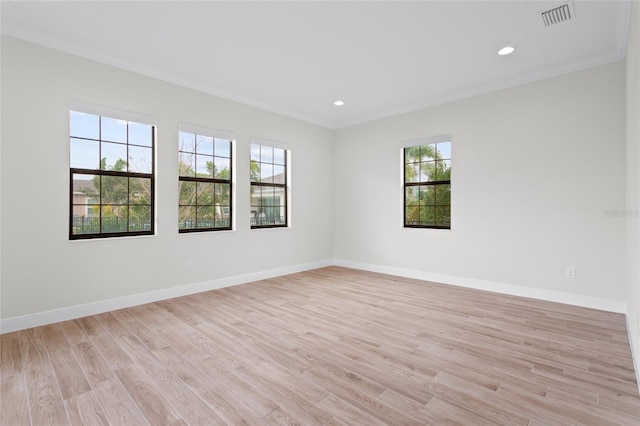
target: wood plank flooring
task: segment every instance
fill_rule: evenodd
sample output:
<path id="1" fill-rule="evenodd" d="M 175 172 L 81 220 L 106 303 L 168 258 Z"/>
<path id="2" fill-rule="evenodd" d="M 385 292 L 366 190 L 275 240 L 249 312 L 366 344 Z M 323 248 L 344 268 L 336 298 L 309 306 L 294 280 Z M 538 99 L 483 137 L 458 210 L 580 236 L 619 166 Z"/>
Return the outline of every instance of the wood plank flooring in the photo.
<path id="1" fill-rule="evenodd" d="M 431 424 L 490 425 L 640 425 L 640 399 L 623 315 L 347 269 L 330 267 L 0 335 L 1 425 L 205 425 L 418 425 Z"/>

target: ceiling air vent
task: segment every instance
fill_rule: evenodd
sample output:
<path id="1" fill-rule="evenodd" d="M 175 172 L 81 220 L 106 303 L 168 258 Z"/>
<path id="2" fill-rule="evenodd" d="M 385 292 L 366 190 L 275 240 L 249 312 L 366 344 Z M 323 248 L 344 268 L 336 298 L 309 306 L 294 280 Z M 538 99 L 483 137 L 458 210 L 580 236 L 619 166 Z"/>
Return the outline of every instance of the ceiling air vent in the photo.
<path id="1" fill-rule="evenodd" d="M 548 27 L 571 19 L 575 17 L 575 11 L 574 13 L 573 3 L 570 1 L 554 8 L 542 11 L 540 13 L 544 23 L 545 27 Z"/>

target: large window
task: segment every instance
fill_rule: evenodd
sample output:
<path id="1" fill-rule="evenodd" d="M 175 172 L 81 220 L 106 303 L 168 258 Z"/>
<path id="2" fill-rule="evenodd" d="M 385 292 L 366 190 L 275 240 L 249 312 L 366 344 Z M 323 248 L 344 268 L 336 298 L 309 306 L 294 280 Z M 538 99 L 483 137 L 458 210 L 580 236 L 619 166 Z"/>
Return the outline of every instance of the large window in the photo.
<path id="1" fill-rule="evenodd" d="M 287 199 L 288 195 L 287 178 L 287 161 L 288 151 L 282 148 L 261 144 L 251 143 L 250 177 L 251 181 L 250 201 L 251 211 L 251 228 L 288 227 L 288 212 Z"/>
<path id="2" fill-rule="evenodd" d="M 154 231 L 154 161 L 155 129 L 153 125 L 98 114 L 94 114 L 71 109 L 70 114 L 70 212 L 69 235 L 70 239 L 81 239 L 139 235 L 152 235 Z"/>
<path id="3" fill-rule="evenodd" d="M 450 137 L 443 137 L 433 138 L 421 144 L 405 147 L 403 151 L 404 165 L 404 226 L 415 228 L 429 228 L 450 229 L 451 225 L 451 144 Z"/>
<path id="4" fill-rule="evenodd" d="M 232 230 L 232 154 L 233 136 L 206 129 L 191 129 L 182 125 L 179 134 L 179 155 L 178 159 L 179 173 L 179 233 L 190 232 L 224 230 Z"/>

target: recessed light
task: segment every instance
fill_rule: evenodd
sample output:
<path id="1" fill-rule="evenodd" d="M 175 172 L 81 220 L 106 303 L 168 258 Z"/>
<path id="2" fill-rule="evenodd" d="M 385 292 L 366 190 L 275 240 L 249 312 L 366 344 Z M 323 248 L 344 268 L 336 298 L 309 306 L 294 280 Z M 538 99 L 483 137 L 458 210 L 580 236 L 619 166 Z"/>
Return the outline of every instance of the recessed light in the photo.
<path id="1" fill-rule="evenodd" d="M 506 46 L 502 48 L 497 52 L 499 54 L 497 55 L 503 56 L 511 54 L 515 51 L 515 47 L 511 46 Z"/>
<path id="2" fill-rule="evenodd" d="M 336 100 L 334 103 L 335 106 L 342 106 L 344 105 L 344 101 L 340 100 Z"/>

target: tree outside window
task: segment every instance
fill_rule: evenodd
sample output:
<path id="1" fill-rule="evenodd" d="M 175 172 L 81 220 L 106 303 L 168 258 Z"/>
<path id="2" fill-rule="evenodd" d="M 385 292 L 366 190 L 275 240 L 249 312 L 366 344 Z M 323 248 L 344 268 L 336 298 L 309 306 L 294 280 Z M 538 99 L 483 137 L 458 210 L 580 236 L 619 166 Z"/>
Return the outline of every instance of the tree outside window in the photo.
<path id="1" fill-rule="evenodd" d="M 155 137 L 154 126 L 146 124 L 76 111 L 70 111 L 70 216 L 69 233 L 70 239 L 98 238 L 137 235 L 151 235 L 154 231 L 154 187 L 154 147 Z"/>
<path id="2" fill-rule="evenodd" d="M 232 226 L 232 140 L 228 138 L 205 135 L 183 131 L 179 131 L 179 140 L 178 164 L 179 174 L 179 193 L 178 218 L 179 232 L 188 232 L 222 230 L 230 230 Z"/>
<path id="3" fill-rule="evenodd" d="M 404 148 L 404 227 L 451 229 L 451 141 L 438 142 Z"/>
<path id="4" fill-rule="evenodd" d="M 287 174 L 287 150 L 272 146 L 253 143 L 251 147 L 250 175 L 251 183 L 250 193 L 251 217 L 251 228 L 265 228 L 284 227 L 288 226 L 287 199 L 288 183 Z"/>

